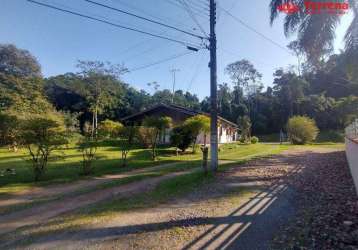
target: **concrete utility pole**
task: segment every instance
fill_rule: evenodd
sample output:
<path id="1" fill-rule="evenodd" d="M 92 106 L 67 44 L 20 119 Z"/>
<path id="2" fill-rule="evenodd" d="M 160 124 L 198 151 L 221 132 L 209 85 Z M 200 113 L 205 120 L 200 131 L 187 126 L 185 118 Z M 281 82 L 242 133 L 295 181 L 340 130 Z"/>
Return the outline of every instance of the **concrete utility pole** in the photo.
<path id="1" fill-rule="evenodd" d="M 173 78 L 173 83 L 172 98 L 172 103 L 174 103 L 175 92 L 176 78 L 176 72 L 178 72 L 181 70 L 179 69 L 172 68 L 174 69 L 170 70 L 171 74 L 172 72 Z"/>
<path id="2" fill-rule="evenodd" d="M 211 159 L 210 163 L 211 165 L 211 169 L 213 172 L 217 171 L 218 165 L 218 118 L 217 95 L 217 61 L 216 52 L 217 48 L 216 44 L 217 44 L 215 28 L 216 24 L 216 0 L 210 0 L 210 43 L 209 47 L 210 51 L 210 64 L 209 62 L 210 70 L 210 79 L 211 101 L 211 130 L 210 145 Z"/>

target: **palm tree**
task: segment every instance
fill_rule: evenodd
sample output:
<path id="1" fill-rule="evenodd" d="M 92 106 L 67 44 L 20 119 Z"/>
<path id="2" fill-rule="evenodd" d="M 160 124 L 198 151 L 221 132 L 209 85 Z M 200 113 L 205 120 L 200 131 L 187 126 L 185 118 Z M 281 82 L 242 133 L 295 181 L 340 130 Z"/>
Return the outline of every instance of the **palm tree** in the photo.
<path id="1" fill-rule="evenodd" d="M 343 15 L 325 13 L 317 14 L 310 14 L 305 11 L 305 0 L 271 0 L 270 9 L 271 14 L 270 19 L 271 25 L 278 16 L 279 12 L 278 7 L 283 4 L 292 3 L 300 6 L 300 11 L 286 16 L 284 22 L 284 32 L 287 37 L 297 32 L 297 41 L 302 50 L 304 51 L 309 61 L 315 64 L 319 62 L 323 56 L 327 54 L 333 50 L 333 44 L 335 37 L 335 31 Z M 349 4 L 354 16 L 345 36 L 345 48 L 346 52 L 352 52 L 357 53 L 358 49 L 358 0 L 348 0 Z M 324 2 L 324 0 L 311 0 L 311 2 Z"/>

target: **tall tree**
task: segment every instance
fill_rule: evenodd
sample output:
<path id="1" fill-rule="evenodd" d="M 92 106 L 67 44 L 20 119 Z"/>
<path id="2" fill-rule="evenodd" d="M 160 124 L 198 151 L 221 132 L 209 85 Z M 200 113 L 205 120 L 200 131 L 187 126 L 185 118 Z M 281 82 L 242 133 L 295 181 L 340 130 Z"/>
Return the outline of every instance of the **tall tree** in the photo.
<path id="1" fill-rule="evenodd" d="M 87 97 L 90 104 L 90 110 L 92 113 L 92 134 L 93 137 L 98 127 L 98 115 L 103 111 L 105 107 L 109 105 L 111 99 L 110 96 L 110 91 L 107 84 L 106 88 L 104 87 L 108 82 L 113 82 L 113 80 L 119 80 L 121 75 L 128 70 L 122 65 L 101 62 L 99 61 L 82 61 L 80 60 L 77 65 L 80 70 L 80 74 L 84 79 L 87 83 L 90 89 L 90 93 Z"/>
<path id="2" fill-rule="evenodd" d="M 329 13 L 328 11 L 323 11 L 319 14 L 312 14 L 306 10 L 305 4 L 308 1 L 300 0 L 294 0 L 289 3 L 297 4 L 300 8 L 299 12 L 285 16 L 284 25 L 284 32 L 287 37 L 297 32 L 297 40 L 300 47 L 305 51 L 308 58 L 314 65 L 318 65 L 322 59 L 322 57 L 330 53 L 333 49 L 333 44 L 335 37 L 335 31 L 340 22 L 342 15 Z M 346 46 L 346 51 L 357 51 L 358 49 L 357 43 L 358 29 L 358 2 L 355 0 L 348 0 L 351 9 L 354 17 L 345 36 Z M 287 3 L 290 1 L 284 0 L 271 0 L 270 7 L 270 21 L 272 25 L 279 14 L 279 6 Z M 310 1 L 311 4 L 315 4 L 318 1 Z"/>
<path id="3" fill-rule="evenodd" d="M 228 74 L 235 85 L 243 88 L 256 83 L 262 78 L 262 74 L 257 71 L 252 63 L 245 59 L 239 61 L 237 61 L 228 65 L 225 69 L 226 73 Z"/>
<path id="4" fill-rule="evenodd" d="M 17 48 L 17 47 L 11 44 L 0 44 L 0 73 L 1 73 L 18 77 L 41 77 L 41 69 L 40 65 L 35 57 L 31 55 L 29 51 Z"/>

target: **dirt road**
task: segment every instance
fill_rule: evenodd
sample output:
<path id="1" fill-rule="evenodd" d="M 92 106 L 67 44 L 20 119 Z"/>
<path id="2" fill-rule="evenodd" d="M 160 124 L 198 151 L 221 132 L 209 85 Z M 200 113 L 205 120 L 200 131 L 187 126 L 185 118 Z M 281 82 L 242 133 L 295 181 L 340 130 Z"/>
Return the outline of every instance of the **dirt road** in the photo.
<path id="1" fill-rule="evenodd" d="M 6 242 L 0 243 L 2 249 L 12 248 L 27 249 L 48 249 L 52 248 L 65 249 L 207 249 L 267 249 L 282 225 L 286 224 L 296 214 L 294 198 L 296 193 L 288 184 L 291 177 L 300 175 L 303 169 L 311 168 L 332 154 L 332 150 L 321 149 L 312 151 L 292 151 L 269 158 L 253 161 L 247 164 L 235 167 L 218 175 L 213 183 L 199 187 L 194 192 L 167 202 L 163 205 L 130 211 L 116 213 L 110 218 L 95 218 L 89 223 L 65 230 L 38 233 L 36 228 L 47 222 L 41 221 L 29 221 L 27 228 Z M 165 178 L 172 178 L 176 174 L 155 178 L 136 183 L 130 193 L 145 192 L 149 186 L 153 187 Z M 9 223 L 1 221 L 0 227 L 3 231 Z M 24 216 L 17 219 L 22 221 L 32 217 Z M 86 202 L 81 197 L 77 197 L 78 202 Z"/>

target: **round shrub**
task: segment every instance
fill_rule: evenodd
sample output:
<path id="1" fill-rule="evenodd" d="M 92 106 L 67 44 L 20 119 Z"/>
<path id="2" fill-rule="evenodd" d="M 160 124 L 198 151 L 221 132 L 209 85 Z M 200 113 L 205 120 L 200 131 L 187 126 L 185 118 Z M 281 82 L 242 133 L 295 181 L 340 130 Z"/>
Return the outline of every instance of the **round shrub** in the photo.
<path id="1" fill-rule="evenodd" d="M 302 145 L 311 142 L 315 140 L 317 136 L 319 131 L 314 120 L 308 117 L 304 116 L 295 116 L 291 118 L 290 118 L 287 125 L 287 130 L 290 141 L 294 144 Z"/>
<path id="2" fill-rule="evenodd" d="M 251 137 L 251 143 L 254 144 L 258 143 L 259 142 L 259 138 L 255 136 Z"/>
<path id="3" fill-rule="evenodd" d="M 175 127 L 172 131 L 171 138 L 171 144 L 179 149 L 183 152 L 185 152 L 189 147 L 192 143 L 195 137 L 193 135 L 191 131 L 187 129 L 183 126 L 177 126 L 179 127 Z"/>

